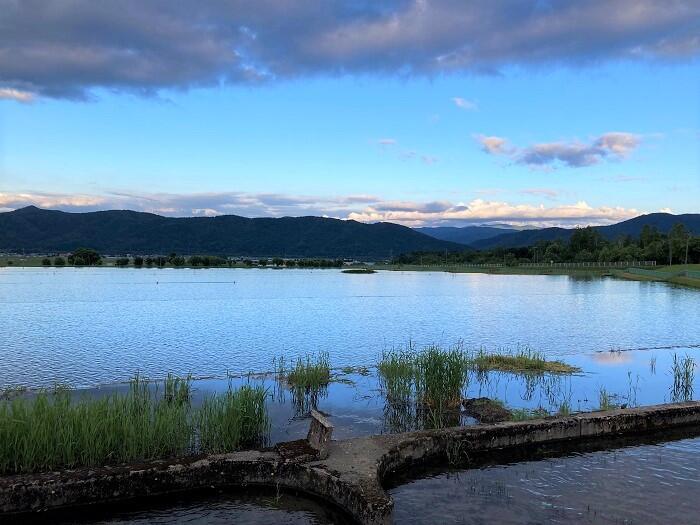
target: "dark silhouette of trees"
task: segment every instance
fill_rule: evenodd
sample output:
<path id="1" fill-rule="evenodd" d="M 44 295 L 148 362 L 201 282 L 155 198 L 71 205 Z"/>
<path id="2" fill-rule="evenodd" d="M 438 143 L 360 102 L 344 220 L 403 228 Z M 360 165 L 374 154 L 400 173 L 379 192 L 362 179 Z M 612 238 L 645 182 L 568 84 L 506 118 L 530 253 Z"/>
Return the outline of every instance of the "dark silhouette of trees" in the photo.
<path id="1" fill-rule="evenodd" d="M 91 266 L 100 265 L 102 261 L 101 255 L 95 250 L 88 248 L 78 248 L 68 256 L 68 263 L 77 266 Z"/>

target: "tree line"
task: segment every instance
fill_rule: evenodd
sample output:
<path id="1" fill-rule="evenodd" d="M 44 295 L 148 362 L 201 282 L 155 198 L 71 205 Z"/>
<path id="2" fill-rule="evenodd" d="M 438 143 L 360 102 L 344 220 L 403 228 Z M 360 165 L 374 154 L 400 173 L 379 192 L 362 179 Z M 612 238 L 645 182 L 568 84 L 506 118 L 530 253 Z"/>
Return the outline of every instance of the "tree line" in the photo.
<path id="1" fill-rule="evenodd" d="M 498 248 L 487 250 L 466 249 L 458 252 L 415 252 L 398 256 L 392 260 L 392 264 L 412 264 L 423 265 L 446 264 L 496 264 L 516 265 L 523 263 L 600 262 L 655 261 L 659 264 L 693 264 L 700 263 L 700 237 L 692 234 L 682 223 L 675 224 L 668 234 L 661 233 L 655 226 L 645 225 L 637 239 L 629 235 L 612 241 L 605 239 L 599 231 L 591 227 L 576 228 L 568 241 L 558 240 L 540 241 L 533 246 L 516 248 Z"/>
<path id="2" fill-rule="evenodd" d="M 195 255 L 187 257 L 172 253 L 167 256 L 149 256 L 119 257 L 113 260 L 116 267 L 127 267 L 131 265 L 137 268 L 146 267 L 155 267 L 162 268 L 167 266 L 174 267 L 231 267 L 240 263 L 248 267 L 252 267 L 321 268 L 337 268 L 342 267 L 344 263 L 341 259 L 284 259 L 277 257 L 270 259 L 265 258 L 255 259 L 247 259 L 240 261 L 213 255 Z M 103 264 L 103 256 L 95 250 L 88 248 L 79 248 L 70 254 L 67 258 L 69 265 L 80 266 L 98 266 Z M 53 260 L 47 257 L 42 260 L 42 266 L 66 266 L 66 261 L 63 257 L 57 256 Z"/>

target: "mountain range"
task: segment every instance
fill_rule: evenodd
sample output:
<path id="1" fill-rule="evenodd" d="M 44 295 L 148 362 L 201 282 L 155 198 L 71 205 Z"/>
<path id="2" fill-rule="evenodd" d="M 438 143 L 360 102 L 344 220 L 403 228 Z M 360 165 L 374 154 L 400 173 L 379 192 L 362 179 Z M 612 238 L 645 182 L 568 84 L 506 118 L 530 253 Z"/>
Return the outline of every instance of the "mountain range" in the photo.
<path id="1" fill-rule="evenodd" d="M 242 256 L 268 256 L 350 258 L 385 258 L 413 251 L 439 251 L 464 249 L 461 245 L 433 238 L 404 226 L 384 222 L 369 224 L 354 221 L 316 217 L 249 218 L 232 215 L 180 218 L 166 217 L 149 213 L 121 210 L 80 213 L 71 213 L 28 206 L 14 211 L 0 213 L 0 252 L 46 253 L 71 251 L 81 246 L 93 248 L 106 254 L 166 254 L 170 253 Z"/>
<path id="2" fill-rule="evenodd" d="M 516 230 L 501 226 L 434 227 L 413 229 L 396 224 L 383 222 L 368 224 L 354 221 L 317 217 L 250 218 L 232 215 L 178 218 L 125 210 L 73 213 L 29 207 L 0 214 L 0 252 L 46 253 L 71 251 L 81 246 L 93 248 L 103 253 L 116 254 L 165 254 L 169 253 L 244 256 L 275 256 L 379 259 L 416 251 L 461 251 L 467 247 L 478 250 L 531 246 L 539 241 L 568 240 L 574 230 L 565 228 L 551 228 Z M 683 223 L 694 235 L 700 235 L 700 214 L 673 215 L 666 213 L 652 213 L 611 225 L 594 227 L 608 240 L 630 235 L 637 238 L 645 225 L 653 226 L 665 234 L 677 223 Z"/>
<path id="3" fill-rule="evenodd" d="M 420 231 L 439 239 L 448 240 L 462 244 L 478 250 L 484 250 L 496 248 L 513 248 L 531 246 L 540 241 L 551 241 L 556 240 L 567 241 L 575 229 L 556 227 L 515 231 L 499 228 L 476 226 L 468 226 L 461 228 L 421 228 Z M 696 235 L 700 235 L 700 214 L 689 214 L 675 215 L 667 213 L 653 213 L 640 216 L 612 225 L 594 227 L 605 239 L 612 240 L 629 235 L 637 238 L 645 225 L 656 227 L 661 233 L 668 233 L 673 226 L 678 223 L 683 223 L 689 231 Z"/>

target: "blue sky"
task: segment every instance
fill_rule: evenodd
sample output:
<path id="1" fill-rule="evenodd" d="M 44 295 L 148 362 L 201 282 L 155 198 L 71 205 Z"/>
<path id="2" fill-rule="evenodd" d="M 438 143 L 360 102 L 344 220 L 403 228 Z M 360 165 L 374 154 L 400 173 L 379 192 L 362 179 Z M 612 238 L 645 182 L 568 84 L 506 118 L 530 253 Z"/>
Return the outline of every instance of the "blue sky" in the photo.
<path id="1" fill-rule="evenodd" d="M 604 224 L 663 209 L 682 214 L 700 211 L 700 64 L 696 50 L 671 57 L 638 59 L 593 49 L 583 58 L 566 54 L 535 63 L 521 58 L 502 60 L 494 67 L 406 72 L 405 62 L 424 60 L 409 53 L 401 66 L 367 64 L 352 72 L 347 57 L 335 58 L 346 66 L 340 74 L 327 64 L 257 82 L 173 80 L 154 86 L 129 85 L 129 78 L 118 85 L 99 79 L 82 83 L 83 73 L 75 78 L 16 80 L 19 74 L 0 60 L 0 209 L 8 210 L 29 204 L 72 211 L 127 208 L 180 216 L 231 213 L 249 216 L 322 215 L 367 221 L 388 220 L 409 225 L 505 223 L 536 225 Z M 82 51 L 90 44 L 78 40 L 72 44 Z"/>

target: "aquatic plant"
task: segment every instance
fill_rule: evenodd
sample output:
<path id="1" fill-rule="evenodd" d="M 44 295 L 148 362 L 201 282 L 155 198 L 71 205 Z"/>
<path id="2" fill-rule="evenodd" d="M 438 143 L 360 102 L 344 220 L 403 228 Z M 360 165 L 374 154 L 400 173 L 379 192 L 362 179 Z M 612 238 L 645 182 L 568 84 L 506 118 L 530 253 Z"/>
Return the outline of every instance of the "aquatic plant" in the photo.
<path id="1" fill-rule="evenodd" d="M 655 375 L 656 371 L 656 366 L 657 358 L 655 355 L 651 357 L 649 365 L 650 367 L 650 373 L 653 375 Z"/>
<path id="2" fill-rule="evenodd" d="M 564 400 L 560 405 L 557 414 L 561 416 L 566 416 L 570 415 L 572 411 L 570 403 L 568 400 Z"/>
<path id="3" fill-rule="evenodd" d="M 330 381 L 330 362 L 328 352 L 321 352 L 316 356 L 309 354 L 303 359 L 299 357 L 295 366 L 286 375 L 286 380 L 291 386 L 309 389 L 317 389 L 327 385 Z"/>
<path id="4" fill-rule="evenodd" d="M 265 405 L 267 391 L 261 386 L 244 385 L 238 389 L 229 388 L 224 394 L 214 394 L 206 398 L 197 414 L 197 421 L 199 444 L 199 448 L 202 452 L 213 453 L 219 453 L 226 452 L 249 446 L 255 446 L 264 443 L 270 424 Z"/>
<path id="5" fill-rule="evenodd" d="M 383 352 L 381 360 L 377 366 L 380 385 L 390 403 L 400 401 L 406 402 L 412 397 L 415 387 L 415 379 L 417 367 L 417 356 L 413 347 L 409 344 L 406 350 L 392 350 Z"/>
<path id="6" fill-rule="evenodd" d="M 518 348 L 515 352 L 502 349 L 495 352 L 487 352 L 482 348 L 470 357 L 470 366 L 478 372 L 493 371 L 500 371 L 517 373 L 522 372 L 569 374 L 579 372 L 579 368 L 557 360 L 547 360 L 545 355 L 528 347 Z"/>
<path id="7" fill-rule="evenodd" d="M 523 408 L 515 409 L 511 409 L 511 417 L 513 421 L 522 421 L 534 419 L 539 419 L 547 417 L 551 414 L 543 407 L 539 407 L 534 409 Z"/>
<path id="8" fill-rule="evenodd" d="M 169 376 L 161 383 L 151 383 L 137 375 L 131 381 L 126 393 L 115 393 L 98 398 L 83 396 L 77 399 L 74 391 L 61 385 L 53 389 L 11 396 L 0 401 L 0 473 L 11 473 L 45 471 L 62 468 L 87 467 L 184 455 L 200 451 L 228 451 L 261 441 L 267 433 L 268 420 L 264 401 L 266 393 L 262 388 L 246 386 L 206 400 L 201 408 L 191 407 L 191 379 Z"/>
<path id="9" fill-rule="evenodd" d="M 673 384 L 671 388 L 671 398 L 674 402 L 691 400 L 693 396 L 694 388 L 695 360 L 691 357 L 687 355 L 685 357 L 679 358 L 674 352 L 672 368 L 671 370 L 673 377 Z"/>
<path id="10" fill-rule="evenodd" d="M 7 472 L 39 471 L 80 466 L 91 466 L 185 454 L 191 450 L 193 434 L 188 405 L 166 402 L 161 398 L 157 398 L 146 382 L 137 376 L 132 380 L 127 395 L 111 395 L 98 399 L 85 397 L 75 401 L 72 390 L 62 387 L 38 393 L 31 398 L 24 396 L 0 403 L 0 471 Z"/>
<path id="11" fill-rule="evenodd" d="M 439 409 L 454 408 L 460 405 L 462 398 L 461 391 L 467 379 L 467 372 L 464 353 L 459 345 L 447 350 L 435 345 L 426 347 L 417 357 L 416 364 L 416 386 L 420 401 L 426 406 Z"/>
<path id="12" fill-rule="evenodd" d="M 459 424 L 460 414 L 459 408 L 462 398 L 462 390 L 467 381 L 467 373 L 465 356 L 460 343 L 446 350 L 436 345 L 430 345 L 418 352 L 410 342 L 406 348 L 384 352 L 378 365 L 379 381 L 387 400 L 387 413 L 392 428 L 414 427 L 437 428 Z"/>
<path id="13" fill-rule="evenodd" d="M 599 409 L 604 411 L 613 409 L 619 406 L 613 401 L 615 396 L 611 394 L 602 386 L 599 390 Z"/>
<path id="14" fill-rule="evenodd" d="M 291 389 L 292 401 L 295 408 L 295 416 L 306 416 L 312 408 L 317 408 L 318 400 L 327 396 L 327 387 L 331 380 L 331 372 L 329 356 L 327 352 L 322 352 L 317 355 L 308 354 L 303 358 L 299 357 L 293 368 L 287 370 L 286 359 L 284 354 L 273 360 L 274 373 L 276 377 L 280 399 L 284 399 L 283 390 Z"/>

